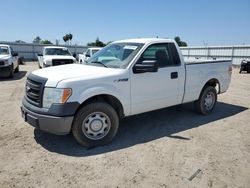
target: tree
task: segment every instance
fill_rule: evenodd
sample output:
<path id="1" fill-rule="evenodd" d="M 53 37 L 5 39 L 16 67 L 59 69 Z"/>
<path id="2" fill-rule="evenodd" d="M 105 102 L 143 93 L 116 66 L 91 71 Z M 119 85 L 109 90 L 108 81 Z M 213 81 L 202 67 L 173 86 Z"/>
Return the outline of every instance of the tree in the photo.
<path id="1" fill-rule="evenodd" d="M 72 34 L 68 34 L 68 39 L 70 40 L 70 44 L 73 37 L 73 35 Z"/>
<path id="2" fill-rule="evenodd" d="M 67 34 L 63 36 L 63 39 L 65 43 L 68 41 L 70 41 L 70 43 L 73 37 L 73 35 L 71 34 Z"/>
<path id="3" fill-rule="evenodd" d="M 39 43 L 44 44 L 53 44 L 51 41 L 47 40 L 43 40 Z"/>
<path id="4" fill-rule="evenodd" d="M 33 43 L 38 44 L 41 42 L 41 39 L 38 35 L 33 41 Z"/>
<path id="5" fill-rule="evenodd" d="M 178 45 L 178 46 L 182 46 L 183 47 L 187 46 L 187 43 L 183 41 L 182 42 L 179 36 L 176 36 L 174 39 Z"/>
<path id="6" fill-rule="evenodd" d="M 99 38 L 98 36 L 95 42 L 87 43 L 87 46 L 91 46 L 102 47 L 106 46 L 106 44 L 99 40 Z"/>
<path id="7" fill-rule="evenodd" d="M 27 43 L 25 41 L 19 40 L 14 41 L 17 43 Z"/>
<path id="8" fill-rule="evenodd" d="M 67 36 L 65 34 L 63 37 L 64 42 L 66 43 L 68 40 Z"/>

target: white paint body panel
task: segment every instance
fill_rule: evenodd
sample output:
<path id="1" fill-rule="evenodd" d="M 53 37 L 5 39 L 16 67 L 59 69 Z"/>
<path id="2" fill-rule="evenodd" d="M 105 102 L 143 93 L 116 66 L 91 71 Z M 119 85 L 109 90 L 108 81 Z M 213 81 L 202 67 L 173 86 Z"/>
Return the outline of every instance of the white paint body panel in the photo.
<path id="1" fill-rule="evenodd" d="M 13 57 L 11 53 L 11 47 L 8 45 L 0 44 L 0 46 L 8 48 L 8 50 L 9 54 L 7 55 L 8 54 L 4 55 L 0 55 L 0 61 L 5 61 L 8 63 L 4 65 L 0 65 L 1 67 L 10 66 L 12 64 L 13 64 L 13 68 L 16 69 L 18 65 L 18 56 Z"/>
<path id="2" fill-rule="evenodd" d="M 79 54 L 79 63 L 81 64 L 86 61 L 89 57 L 86 56 L 86 54 L 88 50 L 89 52 L 90 57 L 91 57 L 95 54 L 93 52 L 94 50 L 98 50 L 98 51 L 102 49 L 103 48 L 98 47 L 94 47 L 92 48 L 88 48 L 87 51 L 86 52 L 82 53 L 84 54 Z"/>
<path id="3" fill-rule="evenodd" d="M 71 88 L 73 92 L 71 97 L 68 100 L 68 102 L 77 102 L 82 103 L 93 96 L 105 94 L 111 95 L 117 98 L 121 103 L 123 107 L 125 116 L 137 114 L 170 106 L 197 100 L 204 85 L 211 79 L 217 79 L 220 84 L 220 92 L 224 92 L 228 89 L 231 77 L 231 74 L 227 71 L 231 65 L 231 61 L 225 61 L 218 63 L 193 64 L 187 65 L 184 61 L 180 51 L 176 44 L 173 40 L 165 39 L 130 39 L 132 40 L 116 41 L 119 42 L 126 42 L 143 43 L 144 45 L 130 63 L 126 69 L 117 69 L 77 64 L 65 65 L 34 71 L 33 74 L 47 78 L 46 87 Z M 181 62 L 181 66 L 176 66 L 161 68 L 156 73 L 150 73 L 134 74 L 132 69 L 137 60 L 143 52 L 149 45 L 158 43 L 174 43 L 177 48 Z M 178 72 L 178 79 L 170 79 L 171 72 Z M 126 79 L 127 77 L 128 81 L 122 82 L 118 80 L 122 79 Z"/>

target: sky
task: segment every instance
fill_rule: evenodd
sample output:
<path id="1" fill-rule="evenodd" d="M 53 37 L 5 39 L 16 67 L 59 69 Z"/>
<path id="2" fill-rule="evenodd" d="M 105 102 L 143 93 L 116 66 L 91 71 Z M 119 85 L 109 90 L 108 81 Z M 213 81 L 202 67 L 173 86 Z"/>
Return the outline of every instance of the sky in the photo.
<path id="1" fill-rule="evenodd" d="M 62 36 L 68 33 L 73 33 L 72 44 L 84 45 L 88 42 L 93 42 L 98 36 L 100 40 L 107 42 L 123 39 L 151 37 L 173 38 L 179 35 L 183 41 L 187 42 L 189 46 L 218 45 L 227 45 L 250 44 L 250 0 L 145 0 L 48 0 L 0 0 L 1 11 L 0 28 L 0 41 L 9 41 L 22 40 L 26 42 L 32 42 L 35 37 L 38 36 L 43 39 L 47 39 L 54 43 L 57 39 L 63 44 Z"/>

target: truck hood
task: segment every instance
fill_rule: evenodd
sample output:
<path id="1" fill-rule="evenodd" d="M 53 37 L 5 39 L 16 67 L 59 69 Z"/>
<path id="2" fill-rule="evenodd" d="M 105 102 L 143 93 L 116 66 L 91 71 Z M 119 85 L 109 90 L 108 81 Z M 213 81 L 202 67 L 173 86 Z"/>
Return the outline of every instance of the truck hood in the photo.
<path id="1" fill-rule="evenodd" d="M 123 69 L 117 69 L 102 67 L 86 65 L 76 64 L 71 64 L 69 65 L 63 65 L 41 69 L 32 72 L 33 75 L 36 75 L 47 79 L 46 86 L 51 87 L 56 87 L 59 82 L 68 79 L 77 78 L 81 77 L 79 78 L 86 80 L 96 78 L 101 78 L 103 77 L 115 75 L 120 73 Z"/>
<path id="2" fill-rule="evenodd" d="M 8 55 L 0 55 L 0 60 L 6 60 L 10 58 L 12 56 Z"/>
<path id="3" fill-rule="evenodd" d="M 45 60 L 60 59 L 74 59 L 72 60 L 76 59 L 72 56 L 66 55 L 67 56 L 63 55 L 45 55 L 44 58 Z"/>

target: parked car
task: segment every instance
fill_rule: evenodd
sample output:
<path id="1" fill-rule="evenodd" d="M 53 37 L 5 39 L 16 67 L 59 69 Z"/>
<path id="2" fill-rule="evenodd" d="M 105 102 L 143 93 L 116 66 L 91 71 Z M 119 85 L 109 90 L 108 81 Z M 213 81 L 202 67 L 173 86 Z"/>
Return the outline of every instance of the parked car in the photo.
<path id="1" fill-rule="evenodd" d="M 39 68 L 43 68 L 52 66 L 56 66 L 60 65 L 69 64 L 75 63 L 76 61 L 75 57 L 72 55 L 68 48 L 64 47 L 52 46 L 47 46 L 43 48 L 43 52 L 38 54 L 37 53 L 38 60 L 38 64 Z"/>
<path id="2" fill-rule="evenodd" d="M 91 57 L 97 52 L 103 48 L 98 47 L 94 47 L 92 48 L 88 48 L 87 51 L 82 54 L 79 54 L 79 62 L 80 64 L 84 63 L 87 59 Z"/>
<path id="3" fill-rule="evenodd" d="M 4 77 L 12 77 L 14 76 L 14 72 L 19 72 L 18 55 L 18 53 L 15 53 L 12 48 L 8 45 L 0 44 L 0 75 Z"/>
<path id="4" fill-rule="evenodd" d="M 118 41 L 112 43 L 102 49 L 95 55 L 88 59 L 86 64 L 82 65 L 78 64 L 61 66 L 44 70 L 37 70 L 28 75 L 26 86 L 26 93 L 23 99 L 21 108 L 24 120 L 33 126 L 41 130 L 56 134 L 67 134 L 72 131 L 75 138 L 81 145 L 89 147 L 103 145 L 109 143 L 116 135 L 119 125 L 119 119 L 129 116 L 184 103 L 195 101 L 195 107 L 198 112 L 204 115 L 210 114 L 214 109 L 217 99 L 217 94 L 226 92 L 230 84 L 232 69 L 232 64 L 231 60 L 206 61 L 198 60 L 184 62 L 180 49 L 174 40 L 155 38 L 157 39 L 134 39 Z"/>
<path id="5" fill-rule="evenodd" d="M 241 63 L 241 65 L 239 73 L 245 72 L 250 73 L 250 61 L 243 60 Z"/>

